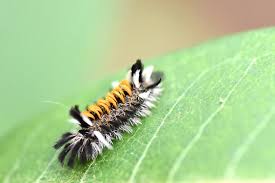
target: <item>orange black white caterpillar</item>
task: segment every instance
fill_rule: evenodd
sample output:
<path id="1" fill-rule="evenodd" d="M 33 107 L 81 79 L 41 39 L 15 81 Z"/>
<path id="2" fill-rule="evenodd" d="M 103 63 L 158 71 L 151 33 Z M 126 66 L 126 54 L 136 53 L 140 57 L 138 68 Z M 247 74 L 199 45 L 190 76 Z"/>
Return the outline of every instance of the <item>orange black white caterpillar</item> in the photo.
<path id="1" fill-rule="evenodd" d="M 140 60 L 137 60 L 135 64 L 134 63 L 127 74 L 125 79 L 119 82 L 113 82 L 113 89 L 108 93 L 104 99 L 100 99 L 94 104 L 88 106 L 84 111 L 80 112 L 78 105 L 72 107 L 69 112 L 73 120 L 80 126 L 80 130 L 75 133 L 70 132 L 64 133 L 54 146 L 55 150 L 63 147 L 59 154 L 58 158 L 62 165 L 66 162 L 69 167 L 73 167 L 77 159 L 82 163 L 95 159 L 100 154 L 105 147 L 112 150 L 112 141 L 116 139 L 121 139 L 124 132 L 131 133 L 132 131 L 132 126 L 136 125 L 141 123 L 140 118 L 150 115 L 150 110 L 159 97 L 162 91 L 161 83 L 163 74 L 160 72 L 154 72 L 153 65 L 145 68 Z"/>

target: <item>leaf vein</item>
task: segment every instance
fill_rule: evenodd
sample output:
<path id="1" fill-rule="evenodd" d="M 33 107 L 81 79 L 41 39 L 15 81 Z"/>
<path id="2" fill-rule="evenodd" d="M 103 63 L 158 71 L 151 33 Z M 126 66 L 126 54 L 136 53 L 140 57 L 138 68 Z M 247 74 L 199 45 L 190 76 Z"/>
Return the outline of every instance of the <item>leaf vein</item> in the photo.
<path id="1" fill-rule="evenodd" d="M 238 166 L 242 158 L 248 150 L 250 146 L 251 146 L 258 136 L 266 127 L 271 120 L 271 119 L 275 112 L 275 107 L 272 108 L 272 109 L 264 119 L 249 133 L 247 137 L 244 141 L 236 150 L 228 164 L 224 174 L 224 178 L 229 179 L 231 179 L 235 177 L 235 173 Z"/>
<path id="2" fill-rule="evenodd" d="M 22 149 L 21 155 L 20 157 L 16 159 L 16 161 L 13 165 L 13 166 L 10 171 L 9 171 L 5 177 L 3 182 L 5 183 L 9 183 L 10 181 L 10 179 L 15 172 L 20 168 L 21 162 L 23 158 L 24 157 L 26 152 L 29 148 L 33 139 L 34 139 L 36 135 L 42 128 L 41 124 L 40 126 L 37 127 L 30 135 L 25 142 L 23 146 L 23 151 Z"/>
<path id="3" fill-rule="evenodd" d="M 52 158 L 48 163 L 46 167 L 43 171 L 37 178 L 38 179 L 36 179 L 32 182 L 36 183 L 39 183 L 41 180 L 45 175 L 52 164 L 56 158 L 57 154 L 57 151 Z"/>
<path id="4" fill-rule="evenodd" d="M 175 161 L 168 175 L 167 182 L 173 182 L 173 180 L 182 162 L 185 158 L 189 152 L 201 137 L 205 129 L 218 113 L 224 108 L 225 104 L 231 96 L 232 94 L 241 82 L 246 76 L 251 68 L 255 63 L 256 62 L 256 58 L 252 60 L 252 61 L 248 66 L 241 77 L 232 88 L 227 95 L 224 100 L 222 104 L 205 120 L 200 127 L 197 134 L 194 137 L 189 143 L 183 150 Z"/>
<path id="5" fill-rule="evenodd" d="M 170 115 L 173 111 L 174 109 L 181 100 L 185 97 L 187 93 L 190 89 L 191 88 L 202 78 L 202 76 L 206 74 L 206 71 L 204 71 L 192 82 L 182 94 L 178 97 L 176 101 L 165 116 L 164 117 L 160 124 L 156 130 L 152 137 L 149 141 L 144 150 L 136 165 L 135 166 L 129 179 L 129 182 L 134 182 L 135 177 L 138 171 L 140 166 L 146 155 L 152 143 L 157 136 L 158 133 L 165 122 L 166 120 Z"/>

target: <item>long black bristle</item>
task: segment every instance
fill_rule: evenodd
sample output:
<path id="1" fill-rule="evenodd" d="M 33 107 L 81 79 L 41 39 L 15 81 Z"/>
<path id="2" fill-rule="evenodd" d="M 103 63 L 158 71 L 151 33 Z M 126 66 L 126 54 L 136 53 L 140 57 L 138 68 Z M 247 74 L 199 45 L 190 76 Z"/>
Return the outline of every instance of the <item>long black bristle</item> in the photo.
<path id="1" fill-rule="evenodd" d="M 142 78 L 143 67 L 144 67 L 140 59 L 139 58 L 133 66 L 132 65 L 131 72 L 132 77 L 136 71 L 139 70 L 140 70 L 139 80 L 141 83 L 143 79 Z"/>
<path id="2" fill-rule="evenodd" d="M 83 142 L 83 139 L 82 139 L 77 142 L 76 143 L 72 148 L 70 154 L 67 164 L 68 166 L 72 168 L 74 165 L 75 160 L 79 149 L 81 146 Z"/>
<path id="3" fill-rule="evenodd" d="M 58 157 L 58 159 L 63 166 L 64 162 L 66 156 L 69 152 L 70 151 L 70 147 L 71 143 L 70 145 L 69 143 L 65 145 L 60 153 Z"/>
<path id="4" fill-rule="evenodd" d="M 87 153 L 87 159 L 91 159 L 92 155 L 93 157 L 94 151 L 94 150 L 91 144 L 91 142 L 88 138 L 86 145 L 86 148 L 85 149 Z"/>
<path id="5" fill-rule="evenodd" d="M 68 132 L 64 134 L 63 134 L 61 138 L 58 140 L 54 146 L 55 149 L 59 149 L 61 147 L 73 138 L 74 136 L 72 133 Z"/>
<path id="6" fill-rule="evenodd" d="M 146 89 L 151 89 L 155 87 L 160 84 L 162 79 L 160 77 L 160 79 L 151 85 L 150 84 L 147 88 L 146 86 Z"/>
<path id="7" fill-rule="evenodd" d="M 83 144 L 81 148 L 81 151 L 79 153 L 79 158 L 81 163 L 85 163 L 87 160 L 87 148 L 86 150 L 87 146 L 87 140 L 85 144 L 83 141 Z"/>
<path id="8" fill-rule="evenodd" d="M 71 117 L 72 117 L 77 120 L 80 124 L 81 127 L 86 128 L 90 126 L 82 119 L 82 118 L 80 114 L 79 108 L 78 105 L 76 105 L 71 108 L 69 113 Z"/>

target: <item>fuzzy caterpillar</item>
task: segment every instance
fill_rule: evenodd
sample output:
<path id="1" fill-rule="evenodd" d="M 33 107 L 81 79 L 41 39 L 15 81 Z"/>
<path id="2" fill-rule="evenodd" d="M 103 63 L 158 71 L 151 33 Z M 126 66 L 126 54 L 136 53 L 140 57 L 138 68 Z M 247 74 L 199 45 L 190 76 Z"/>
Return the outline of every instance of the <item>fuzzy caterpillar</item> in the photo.
<path id="1" fill-rule="evenodd" d="M 150 114 L 150 109 L 154 106 L 154 102 L 156 102 L 162 91 L 161 85 L 163 74 L 160 72 L 154 72 L 153 65 L 145 68 L 140 60 L 137 60 L 135 64 L 134 63 L 127 74 L 125 79 L 120 82 L 113 83 L 113 89 L 108 93 L 104 99 L 100 99 L 94 104 L 88 106 L 82 113 L 77 105 L 73 106 L 70 110 L 70 115 L 77 124 L 79 124 L 80 128 L 77 133 L 68 132 L 63 134 L 53 147 L 56 149 L 62 148 L 59 154 L 58 158 L 62 166 L 65 162 L 69 167 L 73 167 L 77 159 L 82 163 L 95 159 L 100 154 L 101 154 L 104 147 L 112 150 L 112 141 L 115 139 L 121 139 L 123 132 L 132 133 L 132 126 L 134 126 L 141 123 L 140 118 L 144 117 Z"/>

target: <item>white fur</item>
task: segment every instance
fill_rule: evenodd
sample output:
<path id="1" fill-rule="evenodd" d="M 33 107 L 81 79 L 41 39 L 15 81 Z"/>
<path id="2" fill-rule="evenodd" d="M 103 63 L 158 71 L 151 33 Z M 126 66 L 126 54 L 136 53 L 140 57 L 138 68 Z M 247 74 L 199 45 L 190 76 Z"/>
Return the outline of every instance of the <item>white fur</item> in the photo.
<path id="1" fill-rule="evenodd" d="M 145 117 L 151 114 L 151 112 L 147 109 L 145 108 L 137 112 L 141 117 Z"/>
<path id="2" fill-rule="evenodd" d="M 131 69 L 127 72 L 126 77 L 126 78 L 130 83 L 132 81 L 131 70 Z"/>
<path id="3" fill-rule="evenodd" d="M 114 132 L 114 134 L 115 134 L 117 139 L 121 140 L 122 138 L 122 137 L 121 133 L 117 132 Z"/>
<path id="4" fill-rule="evenodd" d="M 130 123 L 133 125 L 141 124 L 141 122 L 139 118 L 135 117 L 135 118 L 130 119 Z"/>
<path id="5" fill-rule="evenodd" d="M 128 133 L 132 133 L 132 128 L 128 125 L 123 125 L 122 127 L 121 125 L 121 130 L 122 130 Z"/>
<path id="6" fill-rule="evenodd" d="M 94 135 L 98 138 L 98 140 L 104 144 L 108 149 L 113 149 L 111 144 L 107 142 L 107 141 L 102 134 L 98 131 L 94 131 Z"/>
<path id="7" fill-rule="evenodd" d="M 154 67 L 153 66 L 150 66 L 146 67 L 143 71 L 142 76 L 144 80 L 145 83 L 150 83 L 151 81 L 151 76 L 154 69 Z"/>
<path id="8" fill-rule="evenodd" d="M 94 153 L 93 155 L 93 159 L 97 157 L 97 155 L 101 153 L 102 152 L 102 148 L 101 148 L 94 142 L 90 143 L 92 144 L 93 149 L 97 150 L 96 151 L 95 155 Z"/>
<path id="9" fill-rule="evenodd" d="M 133 82 L 137 89 L 138 88 L 140 87 L 139 77 L 140 75 L 140 70 L 138 70 L 134 73 L 133 78 Z"/>
<path id="10" fill-rule="evenodd" d="M 80 124 L 79 121 L 73 118 L 70 118 L 68 121 L 71 123 L 78 125 Z"/>
<path id="11" fill-rule="evenodd" d="M 106 139 L 108 143 L 112 144 L 112 140 L 111 135 L 110 137 L 107 133 L 105 136 L 105 140 Z"/>
<path id="12" fill-rule="evenodd" d="M 149 91 L 139 94 L 139 98 L 140 97 L 144 99 L 148 98 L 150 94 L 151 91 L 149 89 Z"/>
<path id="13" fill-rule="evenodd" d="M 152 108 L 156 106 L 152 103 L 153 102 L 147 101 L 146 100 L 145 105 L 149 107 L 147 108 Z"/>
<path id="14" fill-rule="evenodd" d="M 85 115 L 81 114 L 82 119 L 88 124 L 88 125 L 93 126 L 92 121 L 87 117 Z"/>

